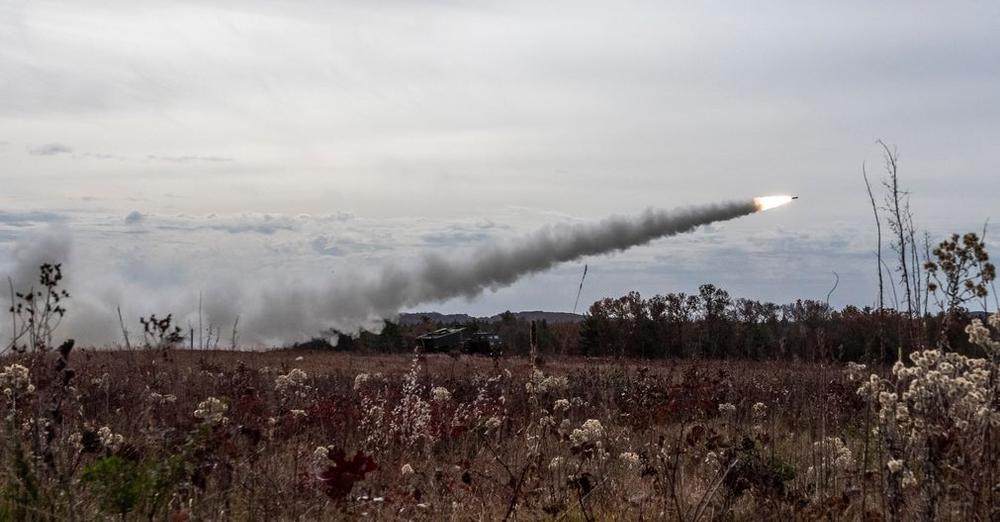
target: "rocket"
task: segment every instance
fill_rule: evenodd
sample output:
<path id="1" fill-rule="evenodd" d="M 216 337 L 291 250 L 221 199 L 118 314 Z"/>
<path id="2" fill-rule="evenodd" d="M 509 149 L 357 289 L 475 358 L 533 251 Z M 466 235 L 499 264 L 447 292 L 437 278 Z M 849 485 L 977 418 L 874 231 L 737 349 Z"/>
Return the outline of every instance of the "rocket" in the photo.
<path id="1" fill-rule="evenodd" d="M 775 195 L 773 196 L 767 196 L 757 197 L 753 199 L 753 204 L 756 211 L 763 211 L 778 207 L 789 203 L 794 200 L 798 200 L 798 196 L 784 195 Z"/>

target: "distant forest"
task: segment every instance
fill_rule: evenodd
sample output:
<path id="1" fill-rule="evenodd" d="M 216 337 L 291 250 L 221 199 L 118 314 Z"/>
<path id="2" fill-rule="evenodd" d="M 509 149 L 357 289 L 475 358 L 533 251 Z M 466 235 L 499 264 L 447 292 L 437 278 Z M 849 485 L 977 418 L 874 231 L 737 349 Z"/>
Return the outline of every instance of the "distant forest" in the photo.
<path id="1" fill-rule="evenodd" d="M 969 344 L 963 330 L 972 318 L 983 314 L 960 308 L 944 330 L 944 314 L 928 315 L 910 321 L 904 313 L 889 309 L 849 306 L 837 311 L 822 301 L 801 300 L 781 305 L 742 298 L 733 299 L 728 292 L 711 284 L 704 284 L 697 294 L 671 293 L 644 298 L 636 291 L 617 298 L 604 298 L 592 304 L 582 321 L 536 322 L 538 352 L 543 356 L 561 355 L 658 359 L 685 358 L 782 360 L 894 361 L 901 350 L 905 353 L 945 336 L 954 351 L 977 355 L 979 349 Z M 430 319 L 402 324 L 388 322 L 381 333 L 362 332 L 359 336 L 339 335 L 336 350 L 390 353 L 412 351 L 418 336 L 442 327 L 464 326 L 470 330 L 496 333 L 501 337 L 503 354 L 524 355 L 530 352 L 530 322 L 506 311 L 493 321 L 471 320 L 461 324 L 436 322 Z"/>

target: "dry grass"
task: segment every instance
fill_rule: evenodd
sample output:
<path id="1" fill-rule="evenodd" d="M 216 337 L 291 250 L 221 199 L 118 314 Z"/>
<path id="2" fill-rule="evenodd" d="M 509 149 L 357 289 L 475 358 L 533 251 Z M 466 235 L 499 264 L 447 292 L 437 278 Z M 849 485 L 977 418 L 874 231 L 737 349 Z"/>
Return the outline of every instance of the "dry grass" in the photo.
<path id="1" fill-rule="evenodd" d="M 14 406 L 8 402 L 4 475 L 8 518 L 99 519 L 116 513 L 126 519 L 307 520 L 368 516 L 380 519 L 470 520 L 527 519 L 756 519 L 763 515 L 860 517 L 863 404 L 838 368 L 801 364 L 740 362 L 624 362 L 570 358 L 546 361 L 536 374 L 526 358 L 368 356 L 321 352 L 78 352 L 69 357 L 75 373 L 66 388 L 56 377 L 53 356 L 6 358 L 4 367 L 18 362 L 28 368 L 36 389 Z M 805 471 L 818 460 L 812 443 L 829 436 L 841 437 L 857 458 L 851 476 L 821 490 Z M 866 506 L 878 512 L 879 471 L 868 477 Z M 58 397 L 61 421 L 50 432 L 37 424 L 49 422 Z M 217 397 L 226 407 L 212 419 L 207 398 Z M 122 440 L 101 441 L 103 426 Z M 449 397 L 435 399 L 434 387 L 447 389 Z M 733 404 L 734 413 L 720 412 L 719 404 Z M 19 469 L 18 451 L 28 456 Z"/>

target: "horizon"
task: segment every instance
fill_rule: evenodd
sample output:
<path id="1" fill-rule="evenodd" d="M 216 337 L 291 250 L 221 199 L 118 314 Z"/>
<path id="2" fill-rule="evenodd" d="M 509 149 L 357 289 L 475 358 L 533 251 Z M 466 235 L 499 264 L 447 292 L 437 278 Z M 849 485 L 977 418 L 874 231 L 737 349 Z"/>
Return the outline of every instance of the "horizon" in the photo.
<path id="1" fill-rule="evenodd" d="M 595 224 L 607 218 L 782 193 L 802 196 L 795 204 L 663 239 L 610 255 L 590 256 L 475 293 L 401 308 L 478 315 L 513 309 L 571 310 L 585 262 L 590 268 L 579 306 L 634 290 L 646 295 L 696 291 L 699 283 L 710 282 L 739 297 L 782 303 L 824 298 L 839 275 L 831 306 L 875 305 L 875 229 L 861 171 L 864 162 L 876 190 L 884 173 L 878 137 L 899 148 L 901 186 L 910 192 L 916 227 L 937 242 L 953 232 L 982 231 L 1000 187 L 996 142 L 1000 135 L 1000 68 L 991 51 L 1000 47 L 1000 6 L 975 3 L 792 5 L 780 2 L 718 6 L 504 3 L 374 5 L 307 1 L 292 5 L 252 2 L 206 5 L 185 2 L 0 4 L 0 142 L 0 275 L 31 282 L 39 260 L 63 262 L 72 299 L 65 329 L 87 343 L 118 337 L 117 306 L 131 323 L 152 312 L 190 320 L 200 307 L 220 325 L 248 316 L 266 318 L 247 335 L 294 336 L 286 318 L 313 306 L 281 292 L 327 280 L 364 280 L 383 267 L 417 265 L 425 255 L 459 258 L 485 246 L 506 244 L 547 227 Z M 1000 231 L 988 230 L 987 247 L 1000 241 Z"/>

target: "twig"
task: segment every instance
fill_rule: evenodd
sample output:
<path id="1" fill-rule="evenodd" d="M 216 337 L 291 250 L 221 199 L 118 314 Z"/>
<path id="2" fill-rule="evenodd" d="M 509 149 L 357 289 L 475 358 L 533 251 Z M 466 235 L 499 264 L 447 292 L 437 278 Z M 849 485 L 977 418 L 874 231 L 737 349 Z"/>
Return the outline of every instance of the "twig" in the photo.
<path id="1" fill-rule="evenodd" d="M 119 320 L 122 333 L 126 348 L 130 352 L 132 349 L 130 342 L 128 331 L 124 322 L 120 306 L 117 307 L 117 313 Z"/>
<path id="2" fill-rule="evenodd" d="M 715 495 L 729 473 L 736 465 L 740 461 L 737 457 L 730 465 L 716 480 L 710 488 L 703 496 L 698 505 L 698 509 L 696 509 L 692 522 L 697 522 L 702 515 L 704 510 L 707 509 L 709 502 Z"/>
<path id="3" fill-rule="evenodd" d="M 833 286 L 826 296 L 826 305 L 829 310 L 830 298 L 834 292 L 838 288 L 840 278 L 838 273 L 835 270 L 833 273 L 835 276 L 835 282 Z"/>
<path id="4" fill-rule="evenodd" d="M 238 314 L 234 321 L 232 332 L 231 343 L 231 348 L 235 351 L 237 347 L 238 335 L 237 327 L 239 323 L 240 317 Z"/>
<path id="5" fill-rule="evenodd" d="M 508 508 L 503 519 L 505 521 L 509 519 L 514 512 L 515 508 L 516 508 L 518 496 L 528 470 L 530 466 L 530 462 L 524 466 L 515 484 L 513 493 L 509 503 Z"/>
<path id="6" fill-rule="evenodd" d="M 198 316 L 198 348 L 202 350 L 205 348 L 203 336 L 202 309 L 202 293 L 203 292 L 199 291 Z"/>
<path id="7" fill-rule="evenodd" d="M 881 248 L 882 244 L 881 233 L 881 222 L 878 213 L 878 208 L 867 175 L 865 162 L 862 165 L 863 176 L 872 206 L 876 226 L 877 236 L 877 263 L 879 287 L 879 301 L 880 321 L 884 306 L 884 287 L 883 276 L 881 267 L 882 259 L 882 253 Z"/>
<path id="8" fill-rule="evenodd" d="M 997 312 L 1000 313 L 1000 295 L 997 294 L 995 283 L 995 279 L 991 279 L 990 282 L 991 290 L 994 296 L 995 303 Z M 983 225 L 983 229 L 981 238 L 980 238 L 985 248 L 988 229 L 990 218 L 987 218 Z"/>
<path id="9" fill-rule="evenodd" d="M 15 310 L 15 293 L 11 277 L 7 276 L 10 291 L 11 315 L 12 324 L 11 341 L 10 345 L 7 349 L 14 349 L 16 346 L 18 337 L 17 330 L 17 316 Z"/>
<path id="10" fill-rule="evenodd" d="M 609 478 L 606 478 L 600 482 L 593 487 L 590 492 L 589 492 L 584 495 L 578 497 L 581 502 L 589 498 L 592 494 L 609 480 Z M 560 516 L 553 522 L 559 522 L 569 515 L 571 511 L 567 510 L 560 514 Z M 588 518 L 588 514 L 584 511 L 584 516 Z"/>

